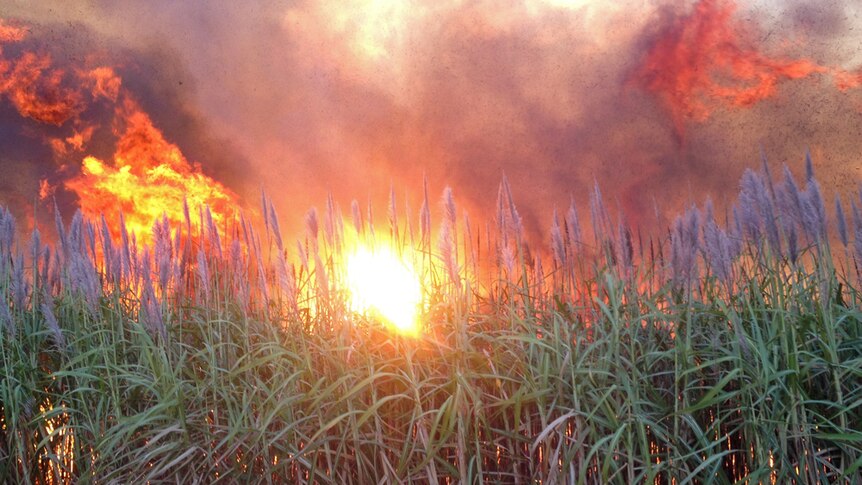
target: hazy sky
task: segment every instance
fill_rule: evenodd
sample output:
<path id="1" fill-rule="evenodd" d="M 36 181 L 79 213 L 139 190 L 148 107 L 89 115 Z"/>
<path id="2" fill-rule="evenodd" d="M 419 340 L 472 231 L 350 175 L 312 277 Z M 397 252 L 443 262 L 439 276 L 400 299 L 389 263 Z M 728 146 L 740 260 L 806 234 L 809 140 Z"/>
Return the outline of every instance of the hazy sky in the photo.
<path id="1" fill-rule="evenodd" d="M 653 45 L 692 11 L 695 1 L 436 0 L 432 1 L 339 0 L 264 2 L 210 1 L 206 2 L 138 1 L 41 2 L 0 0 L 2 16 L 34 23 L 56 51 L 69 47 L 71 62 L 89 48 L 113 60 L 167 136 L 196 161 L 254 203 L 261 184 L 274 196 L 284 218 L 298 224 L 309 205 L 322 206 L 330 190 L 345 210 L 352 198 L 385 201 L 390 184 L 418 210 L 420 196 L 413 190 L 427 173 L 434 194 L 451 184 L 460 204 L 475 213 L 490 210 L 502 172 L 506 172 L 531 229 L 548 227 L 553 205 L 567 206 L 570 196 L 585 206 L 589 188 L 596 179 L 614 206 L 624 208 L 633 220 L 644 220 L 655 208 L 670 209 L 711 196 L 718 201 L 734 191 L 743 168 L 759 166 L 761 147 L 776 168 L 786 161 L 798 174 L 806 148 L 810 147 L 824 185 L 847 192 L 862 178 L 859 141 L 862 130 L 862 89 L 841 92 L 825 73 L 777 83 L 775 95 L 744 107 L 712 102 L 709 119 L 687 120 L 682 135 L 661 99 L 631 79 Z M 854 70 L 862 67 L 860 7 L 849 1 L 739 1 L 730 23 L 744 46 L 772 58 L 811 59 L 819 65 Z M 710 3 L 725 8 L 730 2 L 715 0 Z"/>

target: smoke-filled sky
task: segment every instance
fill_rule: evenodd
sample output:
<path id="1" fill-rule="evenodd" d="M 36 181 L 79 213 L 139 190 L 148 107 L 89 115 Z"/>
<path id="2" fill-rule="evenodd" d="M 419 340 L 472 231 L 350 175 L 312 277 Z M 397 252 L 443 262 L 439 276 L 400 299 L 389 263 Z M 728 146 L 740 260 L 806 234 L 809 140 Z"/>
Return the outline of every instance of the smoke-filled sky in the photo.
<path id="1" fill-rule="evenodd" d="M 529 229 L 547 228 L 554 205 L 566 207 L 571 196 L 583 207 L 595 179 L 612 206 L 624 209 L 631 221 L 651 221 L 656 207 L 663 212 L 711 196 L 719 204 L 734 193 L 743 168 L 760 166 L 761 149 L 775 169 L 787 162 L 799 174 L 808 147 L 823 186 L 848 194 L 862 178 L 862 76 L 862 8 L 852 1 L 731 0 L 623 0 L 612 2 L 585 0 L 311 0 L 255 2 L 219 1 L 0 1 L 0 18 L 29 25 L 31 47 L 51 52 L 56 64 L 110 63 L 168 141 L 253 206 L 262 185 L 274 199 L 282 219 L 295 230 L 308 206 L 322 206 L 329 190 L 346 211 L 351 199 L 373 198 L 381 215 L 392 183 L 402 208 L 404 198 L 418 211 L 423 174 L 436 194 L 450 184 L 460 204 L 473 214 L 490 215 L 501 175 L 505 172 Z M 6 204 L 38 190 L 39 180 L 56 171 L 57 160 L 38 160 L 39 150 L 25 148 L 45 126 L 19 116 L 4 98 L 0 103 L 0 163 L 17 176 L 0 184 L 0 196 Z"/>

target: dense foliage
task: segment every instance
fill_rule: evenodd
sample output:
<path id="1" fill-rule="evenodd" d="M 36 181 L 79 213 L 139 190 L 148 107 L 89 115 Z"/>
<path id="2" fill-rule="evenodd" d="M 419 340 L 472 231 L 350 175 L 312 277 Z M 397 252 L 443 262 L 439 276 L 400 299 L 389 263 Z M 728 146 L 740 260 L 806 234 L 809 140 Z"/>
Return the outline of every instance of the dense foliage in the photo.
<path id="1" fill-rule="evenodd" d="M 400 224 L 393 198 L 385 234 L 373 227 L 354 202 L 352 227 L 345 228 L 338 207 L 330 200 L 322 218 L 313 210 L 306 217 L 307 233 L 294 250 L 284 247 L 273 205 L 264 197 L 260 233 L 244 218 L 217 228 L 205 208 L 178 226 L 159 220 L 147 245 L 102 219 L 95 224 L 76 214 L 67 227 L 58 214 L 56 243 L 44 244 L 38 231 L 25 238 L 5 211 L 0 224 L 0 482 L 85 481 L 355 483 L 407 482 L 602 483 L 858 483 L 862 478 L 862 295 L 857 262 L 862 262 L 862 214 L 854 201 L 849 230 L 839 200 L 831 238 L 820 190 L 809 168 L 804 190 L 787 171 L 781 181 L 750 171 L 744 175 L 738 202 L 718 224 L 710 204 L 684 213 L 663 238 L 645 238 L 608 215 L 597 188 L 592 195 L 590 237 L 583 234 L 574 205 L 563 218 L 553 215 L 549 249 L 528 247 L 508 183 L 502 183 L 494 223 L 478 229 L 457 214 L 451 190 L 445 190 L 437 236 L 432 243 L 431 206 L 426 194 L 416 226 L 408 218 Z M 357 243 L 390 248 L 411 258 L 423 278 L 422 337 L 399 337 L 370 316 L 355 313 L 340 283 L 344 248 Z"/>

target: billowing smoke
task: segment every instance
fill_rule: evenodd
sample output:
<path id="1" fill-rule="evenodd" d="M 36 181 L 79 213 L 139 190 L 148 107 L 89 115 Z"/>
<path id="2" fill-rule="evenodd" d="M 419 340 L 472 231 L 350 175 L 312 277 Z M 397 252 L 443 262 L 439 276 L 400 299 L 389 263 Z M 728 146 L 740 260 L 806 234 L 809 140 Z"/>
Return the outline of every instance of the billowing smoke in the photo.
<path id="1" fill-rule="evenodd" d="M 3 120 L 11 123 L 9 145 L 22 147 L 21 156 L 3 160 L 6 173 L 16 173 L 21 166 L 30 165 L 30 176 L 18 181 L 22 184 L 5 197 L 9 204 L 20 211 L 23 205 L 14 203 L 19 192 L 29 190 L 35 198 L 34 184 L 38 180 L 38 201 L 30 207 L 39 220 L 52 214 L 39 210 L 49 202 L 80 207 L 91 218 L 103 214 L 113 219 L 120 213 L 125 214 L 125 227 L 147 238 L 154 220 L 164 215 L 176 222 L 186 219 L 184 206 L 210 207 L 209 215 L 218 223 L 234 213 L 237 197 L 220 182 L 205 174 L 199 166 L 188 159 L 180 148 L 165 138 L 139 100 L 146 90 L 124 87 L 123 77 L 109 64 L 115 56 L 100 57 L 91 47 L 78 57 L 78 47 L 49 42 L 55 32 L 44 33 L 15 21 L 0 20 L 0 97 L 10 105 Z"/>
<path id="2" fill-rule="evenodd" d="M 370 194 L 382 214 L 390 185 L 418 211 L 425 174 L 433 192 L 451 184 L 462 207 L 489 217 L 502 173 L 507 174 L 528 228 L 534 232 L 549 225 L 553 205 L 567 206 L 570 197 L 585 207 L 592 184 L 598 181 L 611 206 L 625 210 L 630 223 L 654 224 L 655 215 L 711 195 L 720 208 L 725 194 L 732 194 L 744 167 L 759 165 L 762 152 L 774 167 L 786 162 L 797 170 L 807 149 L 812 152 L 819 179 L 845 193 L 860 180 L 857 141 L 862 128 L 860 76 L 858 8 L 850 0 L 812 3 L 762 0 L 734 4 L 731 0 L 671 1 L 508 0 L 478 1 L 299 0 L 292 2 L 133 2 L 41 3 L 1 0 L 3 16 L 34 26 L 31 42 L 50 40 L 64 62 L 98 56 L 115 69 L 166 138 L 215 179 L 252 202 L 260 184 L 273 196 L 283 218 L 298 225 L 307 206 L 322 204 L 329 190 L 344 209 L 354 197 L 364 202 Z M 14 154 L 26 134 L 4 130 L 0 136 L 4 159 L 35 160 L 36 151 Z M 12 127 L 10 100 L 0 102 L 0 125 Z M 43 146 L 37 154 L 50 160 L 54 152 Z M 113 145 L 95 155 L 110 159 Z M 18 176 L 41 178 L 25 169 Z"/>

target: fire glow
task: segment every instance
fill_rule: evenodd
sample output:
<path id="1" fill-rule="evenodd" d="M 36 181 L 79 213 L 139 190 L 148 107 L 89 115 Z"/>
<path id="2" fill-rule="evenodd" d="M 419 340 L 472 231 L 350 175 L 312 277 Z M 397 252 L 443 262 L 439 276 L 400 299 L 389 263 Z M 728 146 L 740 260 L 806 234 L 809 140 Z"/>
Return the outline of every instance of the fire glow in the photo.
<path id="1" fill-rule="evenodd" d="M 789 59 L 769 57 L 742 42 L 739 35 L 740 29 L 732 22 L 736 4 L 725 0 L 701 0 L 689 15 L 680 17 L 658 39 L 646 56 L 636 75 L 636 81 L 646 90 L 656 95 L 669 112 L 679 135 L 683 133 L 685 120 L 703 122 L 708 118 L 716 103 L 722 102 L 741 107 L 749 106 L 777 94 L 777 84 L 784 80 L 802 79 L 816 73 L 826 73 L 827 69 L 807 59 Z"/>
<path id="2" fill-rule="evenodd" d="M 412 337 L 418 337 L 421 331 L 418 319 L 418 312 L 422 295 L 420 282 L 418 276 L 409 264 L 393 252 L 379 247 L 373 249 L 361 246 L 346 258 L 346 284 L 350 297 L 351 305 L 355 311 L 378 317 L 400 334 Z"/>
<path id="3" fill-rule="evenodd" d="M 133 101 L 127 100 L 117 110 L 117 117 L 123 130 L 116 133 L 120 136 L 112 162 L 106 162 L 91 156 L 84 157 L 81 175 L 65 182 L 65 186 L 78 194 L 82 210 L 89 215 L 110 214 L 119 210 L 124 213 L 127 228 L 140 236 L 149 234 L 153 221 L 165 214 L 169 220 L 176 222 L 183 220 L 184 203 L 195 208 L 208 205 L 216 222 L 220 224 L 231 211 L 237 199 L 226 187 L 204 174 L 199 167 L 190 163 L 176 145 L 169 143 L 153 124 L 149 116 Z"/>
<path id="4" fill-rule="evenodd" d="M 297 49 L 277 63 L 246 70 L 234 82 L 223 84 L 202 55 L 184 67 L 185 46 L 164 59 L 135 49 L 114 51 L 113 41 L 99 39 L 109 50 L 38 45 L 48 30 L 22 12 L 7 11 L 11 19 L 0 23 L 0 97 L 26 125 L 24 136 L 37 139 L 52 150 L 54 167 L 36 166 L 26 186 L 38 187 L 49 205 L 52 194 L 81 208 L 88 217 L 115 216 L 121 210 L 127 225 L 145 239 L 155 218 L 165 213 L 174 222 L 181 222 L 184 198 L 192 209 L 207 204 L 220 228 L 260 181 L 250 174 L 265 174 L 269 188 L 279 186 L 276 203 L 282 211 L 290 204 L 307 207 L 327 190 L 342 199 L 355 196 L 353 183 L 376 184 L 391 178 L 415 194 L 420 173 L 437 185 L 453 183 L 451 178 L 495 180 L 503 170 L 517 182 L 546 183 L 549 198 L 530 192 L 529 210 L 548 208 L 550 198 L 582 191 L 594 175 L 604 180 L 609 159 L 625 160 L 638 179 L 618 184 L 620 199 L 636 220 L 650 215 L 644 189 L 665 173 L 682 173 L 694 164 L 741 158 L 735 153 L 684 152 L 674 141 L 712 129 L 724 132 L 725 115 L 755 118 L 767 110 L 791 110 L 782 95 L 821 88 L 848 91 L 860 85 L 854 59 L 829 57 L 814 49 L 798 48 L 797 33 L 784 33 L 780 42 L 766 35 L 770 24 L 734 0 L 691 0 L 674 5 L 652 2 L 633 8 L 585 0 L 524 0 L 504 5 L 450 1 L 434 3 L 353 0 L 346 2 L 302 2 L 276 11 L 275 42 Z M 219 135 L 249 158 L 207 152 L 212 140 L 200 139 L 194 123 L 167 124 L 174 111 L 186 111 L 224 128 Z M 490 213 L 480 194 L 490 188 L 484 183 L 455 187 L 468 195 L 464 204 L 477 219 Z M 149 86 L 186 77 L 200 81 L 197 91 L 189 87 L 153 89 Z M 721 190 L 731 175 L 698 178 L 703 190 Z M 277 78 L 284 65 L 290 67 L 283 91 L 262 81 Z M 250 170 L 226 168 L 224 161 L 246 160 Z M 858 100 L 858 93 L 834 92 L 830 99 Z M 604 133 L 614 133 L 612 153 L 604 153 Z M 208 108 L 229 99 L 243 107 Z M 588 89 L 599 76 L 616 81 L 599 83 L 602 89 Z M 271 41 L 263 35 L 250 39 L 256 47 Z M 650 150 L 638 151 L 644 140 L 656 141 Z M 614 118 L 610 113 L 630 113 L 631 119 Z M 753 146 L 740 139 L 735 146 Z M 25 187 L 17 197 L 26 201 Z M 164 60 L 164 69 L 151 69 Z"/>
<path id="5" fill-rule="evenodd" d="M 745 483 L 862 482 L 862 389 L 857 380 L 862 361 L 862 194 L 828 196 L 862 177 L 857 157 L 862 105 L 859 63 L 815 44 L 793 47 L 794 34 L 760 10 L 735 0 L 530 0 L 468 2 L 464 0 L 301 0 L 260 4 L 171 2 L 88 3 L 84 8 L 7 1 L 2 15 L 29 17 L 27 10 L 46 10 L 44 24 L 0 23 L 0 250 L 0 473 L 3 481 L 49 483 L 102 482 L 397 483 L 414 482 Z M 738 183 L 734 160 L 759 136 L 788 144 L 810 141 L 826 146 L 826 157 L 808 152 L 802 181 L 790 163 L 775 178 L 765 148 L 760 172 L 747 168 Z M 833 150 L 824 137 L 835 126 L 856 168 L 817 181 Z M 328 189 L 324 210 L 301 210 Z M 389 204 L 379 213 L 380 187 L 389 181 Z"/>
<path id="6" fill-rule="evenodd" d="M 139 238 L 148 239 L 154 221 L 163 215 L 176 224 L 188 218 L 183 209 L 186 205 L 195 208 L 208 206 L 215 222 L 220 223 L 233 213 L 239 198 L 221 183 L 205 174 L 200 166 L 188 160 L 178 146 L 168 141 L 131 92 L 123 87 L 122 79 L 111 66 L 74 66 L 65 69 L 56 66 L 49 55 L 25 50 L 17 55 L 7 55 L 2 49 L 3 45 L 20 43 L 28 37 L 28 30 L 0 20 L 0 94 L 6 97 L 21 117 L 30 119 L 40 124 L 54 126 L 61 136 L 51 135 L 43 140 L 62 164 L 57 172 L 63 178 L 52 182 L 44 179 L 39 182 L 39 193 L 44 200 L 54 194 L 59 185 L 77 195 L 79 206 L 86 216 L 96 218 L 102 215 L 113 218 L 119 212 L 123 214 L 126 227 Z M 112 133 L 115 139 L 115 150 L 110 160 L 103 160 L 88 154 L 93 133 L 99 128 L 82 116 L 92 109 L 105 106 L 112 110 Z M 65 171 L 67 161 L 81 166 L 76 175 Z M 119 234 L 119 227 L 111 229 L 115 236 Z"/>

